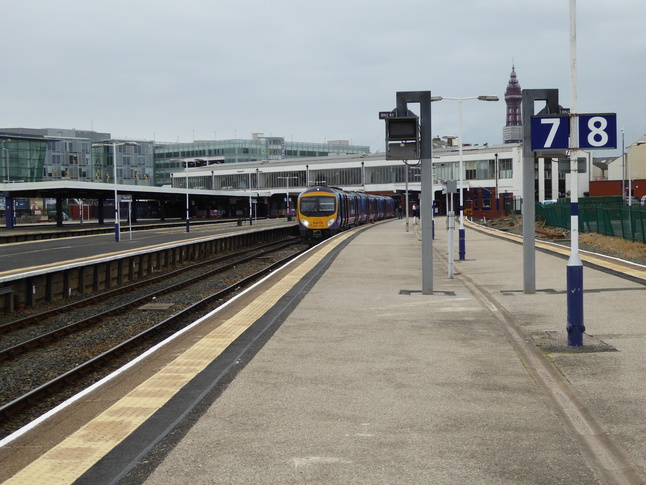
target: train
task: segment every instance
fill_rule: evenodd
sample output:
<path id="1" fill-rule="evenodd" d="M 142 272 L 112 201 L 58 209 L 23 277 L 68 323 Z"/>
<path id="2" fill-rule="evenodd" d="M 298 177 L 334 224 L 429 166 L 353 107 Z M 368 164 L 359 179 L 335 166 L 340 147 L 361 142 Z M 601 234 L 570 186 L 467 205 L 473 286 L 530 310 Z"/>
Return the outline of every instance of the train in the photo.
<path id="1" fill-rule="evenodd" d="M 296 216 L 299 227 L 301 238 L 311 244 L 335 235 L 339 232 L 355 226 L 395 216 L 395 201 L 390 197 L 356 192 L 346 191 L 336 187 L 317 185 L 308 188 L 299 194 L 297 202 Z"/>

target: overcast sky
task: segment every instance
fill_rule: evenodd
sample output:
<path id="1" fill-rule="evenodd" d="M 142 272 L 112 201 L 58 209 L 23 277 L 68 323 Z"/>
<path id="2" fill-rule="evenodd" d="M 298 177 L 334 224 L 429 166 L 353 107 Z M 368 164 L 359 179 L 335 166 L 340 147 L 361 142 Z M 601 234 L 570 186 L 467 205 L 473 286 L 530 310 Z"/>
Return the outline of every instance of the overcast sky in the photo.
<path id="1" fill-rule="evenodd" d="M 569 0 L 182 0 L 113 0 L 102 2 L 71 0 L 24 0 L 5 3 L 2 10 L 0 77 L 0 127 L 95 129 L 120 138 L 189 142 L 200 139 L 250 138 L 252 132 L 284 137 L 288 140 L 311 142 L 346 139 L 355 144 L 369 145 L 372 151 L 384 151 L 384 122 L 378 119 L 378 112 L 394 109 L 397 91 L 431 91 L 433 95 L 453 97 L 500 95 L 499 103 L 463 101 L 464 142 L 500 144 L 505 120 L 504 92 L 514 63 L 522 89 L 559 88 L 561 105 L 569 107 Z M 625 128 L 626 146 L 646 133 L 644 85 L 646 78 L 646 0 L 578 0 L 577 5 L 578 61 L 578 106 L 581 113 L 617 112 L 619 128 Z M 433 135 L 456 135 L 458 130 L 458 102 L 433 103 Z"/>

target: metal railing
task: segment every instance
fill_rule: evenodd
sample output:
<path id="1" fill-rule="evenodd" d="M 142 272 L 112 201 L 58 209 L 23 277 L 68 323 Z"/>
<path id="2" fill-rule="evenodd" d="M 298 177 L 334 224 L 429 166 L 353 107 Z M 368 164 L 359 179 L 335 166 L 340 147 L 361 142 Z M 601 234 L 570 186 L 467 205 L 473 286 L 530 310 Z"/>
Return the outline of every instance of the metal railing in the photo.
<path id="1" fill-rule="evenodd" d="M 646 243 L 646 208 L 639 205 L 627 206 L 621 197 L 597 197 L 579 199 L 579 232 L 594 232 L 604 235 L 623 238 L 630 241 L 635 241 Z M 570 229 L 570 205 L 568 199 L 561 199 L 557 203 L 549 204 L 536 204 L 536 220 L 543 220 L 549 226 Z"/>

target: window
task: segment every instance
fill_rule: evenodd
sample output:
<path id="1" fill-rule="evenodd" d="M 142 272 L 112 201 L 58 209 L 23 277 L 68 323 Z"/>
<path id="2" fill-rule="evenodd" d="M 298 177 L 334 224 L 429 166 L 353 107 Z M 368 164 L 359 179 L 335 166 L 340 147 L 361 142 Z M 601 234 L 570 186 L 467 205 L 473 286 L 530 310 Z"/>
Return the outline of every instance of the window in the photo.
<path id="1" fill-rule="evenodd" d="M 300 212 L 305 216 L 313 216 L 320 217 L 332 215 L 335 211 L 335 202 L 336 200 L 334 196 L 313 196 L 309 197 L 302 197 L 300 200 Z"/>
<path id="2" fill-rule="evenodd" d="M 512 159 L 499 159 L 499 178 L 513 178 L 513 168 Z"/>

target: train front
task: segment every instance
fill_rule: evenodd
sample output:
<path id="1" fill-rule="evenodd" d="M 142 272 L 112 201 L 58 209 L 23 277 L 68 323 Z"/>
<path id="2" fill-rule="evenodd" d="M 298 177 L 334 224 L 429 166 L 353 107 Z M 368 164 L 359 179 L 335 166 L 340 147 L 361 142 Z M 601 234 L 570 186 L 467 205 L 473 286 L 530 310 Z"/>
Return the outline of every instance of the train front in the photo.
<path id="1" fill-rule="evenodd" d="M 327 187 L 313 187 L 306 190 L 299 195 L 297 206 L 297 215 L 300 234 L 303 239 L 311 242 L 329 237 L 337 233 L 339 229 L 339 212 L 338 195 L 334 190 Z"/>

